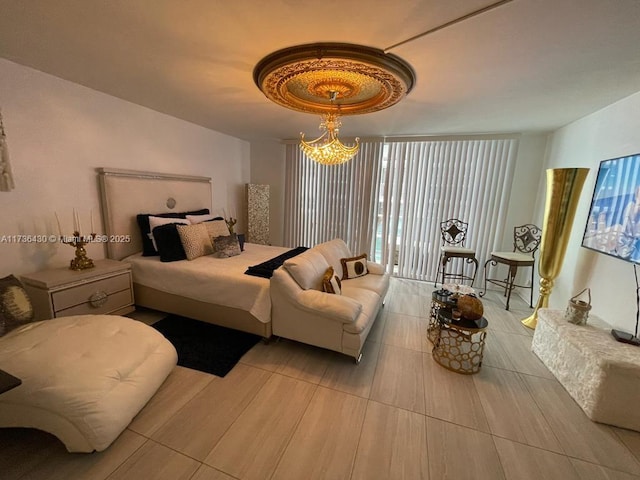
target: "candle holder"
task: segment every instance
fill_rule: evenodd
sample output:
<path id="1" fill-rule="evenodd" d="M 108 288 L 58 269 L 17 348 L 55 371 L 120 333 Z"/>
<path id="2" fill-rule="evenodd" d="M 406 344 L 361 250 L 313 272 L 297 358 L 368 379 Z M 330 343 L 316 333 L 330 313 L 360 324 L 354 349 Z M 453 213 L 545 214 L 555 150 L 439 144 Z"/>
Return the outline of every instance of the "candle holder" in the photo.
<path id="1" fill-rule="evenodd" d="M 71 246 L 75 248 L 75 257 L 70 262 L 70 270 L 74 270 L 78 271 L 93 268 L 95 266 L 92 259 L 88 258 L 84 247 L 96 238 L 96 233 L 92 233 L 87 236 L 82 237 L 78 231 L 73 231 L 73 237 L 67 237 L 61 236 L 60 238 L 62 243 Z"/>
<path id="2" fill-rule="evenodd" d="M 234 232 L 234 227 L 238 220 L 232 217 L 227 218 L 229 219 L 225 219 L 226 224 L 227 224 L 230 234 L 233 234 Z"/>

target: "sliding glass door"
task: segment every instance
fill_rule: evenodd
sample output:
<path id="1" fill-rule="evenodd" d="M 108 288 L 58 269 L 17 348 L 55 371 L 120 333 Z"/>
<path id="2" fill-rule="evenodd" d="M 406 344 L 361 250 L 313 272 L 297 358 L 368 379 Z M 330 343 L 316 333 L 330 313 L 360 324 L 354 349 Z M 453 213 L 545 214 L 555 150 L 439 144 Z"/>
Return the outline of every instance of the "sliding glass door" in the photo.
<path id="1" fill-rule="evenodd" d="M 383 263 L 389 271 L 401 277 L 423 280 L 435 280 L 441 242 L 439 223 L 449 218 L 458 218 L 469 223 L 467 246 L 475 248 L 479 259 L 486 258 L 490 251 L 499 246 L 503 235 L 518 142 L 513 138 L 500 139 L 486 139 L 368 142 L 363 145 L 357 157 L 347 164 L 329 167 L 316 164 L 307 158 L 293 144 L 287 147 L 285 242 L 289 245 L 312 245 L 337 237 L 343 237 L 354 253 L 367 252 L 372 260 Z"/>

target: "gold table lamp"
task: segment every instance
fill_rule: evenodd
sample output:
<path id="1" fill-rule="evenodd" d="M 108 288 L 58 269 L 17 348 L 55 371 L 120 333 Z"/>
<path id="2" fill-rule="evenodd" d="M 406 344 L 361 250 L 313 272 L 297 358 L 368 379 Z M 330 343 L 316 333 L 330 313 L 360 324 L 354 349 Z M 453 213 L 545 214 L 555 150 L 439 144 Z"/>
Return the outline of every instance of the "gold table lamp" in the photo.
<path id="1" fill-rule="evenodd" d="M 542 308 L 547 308 L 554 281 L 560 272 L 566 251 L 578 202 L 589 168 L 560 168 L 560 169 L 547 169 L 547 186 L 544 218 L 540 251 L 540 258 L 538 264 L 538 272 L 540 276 L 540 295 L 534 311 L 532 315 L 522 320 L 523 325 L 534 330 L 537 324 L 538 310 Z"/>

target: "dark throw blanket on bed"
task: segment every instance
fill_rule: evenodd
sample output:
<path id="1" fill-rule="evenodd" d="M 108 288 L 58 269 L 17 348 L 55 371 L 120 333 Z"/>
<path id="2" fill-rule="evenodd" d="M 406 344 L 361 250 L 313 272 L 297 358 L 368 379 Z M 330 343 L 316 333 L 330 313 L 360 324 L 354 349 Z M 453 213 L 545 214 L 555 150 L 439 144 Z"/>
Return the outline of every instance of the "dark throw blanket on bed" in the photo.
<path id="1" fill-rule="evenodd" d="M 282 254 L 260 264 L 254 266 L 250 266 L 245 272 L 245 274 L 266 278 L 271 278 L 275 269 L 279 267 L 287 260 L 308 250 L 308 247 L 303 247 L 299 246 Z"/>

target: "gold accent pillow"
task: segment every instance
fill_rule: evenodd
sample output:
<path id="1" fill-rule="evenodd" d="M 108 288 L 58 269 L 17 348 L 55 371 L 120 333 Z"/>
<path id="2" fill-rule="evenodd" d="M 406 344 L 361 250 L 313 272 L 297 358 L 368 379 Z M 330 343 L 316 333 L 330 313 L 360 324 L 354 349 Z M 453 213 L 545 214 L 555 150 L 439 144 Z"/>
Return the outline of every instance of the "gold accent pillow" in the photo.
<path id="1" fill-rule="evenodd" d="M 177 225 L 177 229 L 180 237 L 181 242 L 188 260 L 192 260 L 199 257 L 212 254 L 213 252 L 213 246 L 206 227 L 203 223 L 192 225 Z"/>
<path id="2" fill-rule="evenodd" d="M 339 278 L 336 274 L 335 276 L 333 267 L 329 266 L 326 271 L 323 277 L 322 283 L 323 291 L 327 293 L 341 295 L 341 283 Z"/>
<path id="3" fill-rule="evenodd" d="M 344 280 L 359 277 L 368 274 L 367 263 L 367 254 L 365 253 L 356 257 L 348 258 L 343 258 L 340 260 L 343 268 L 343 273 L 342 280 Z"/>
<path id="4" fill-rule="evenodd" d="M 229 236 L 230 232 L 226 223 L 224 220 L 213 220 L 204 222 L 208 232 L 209 237 L 213 238 L 221 236 Z"/>

